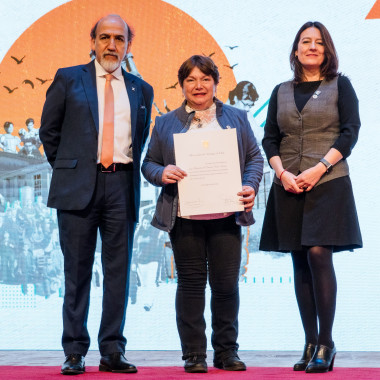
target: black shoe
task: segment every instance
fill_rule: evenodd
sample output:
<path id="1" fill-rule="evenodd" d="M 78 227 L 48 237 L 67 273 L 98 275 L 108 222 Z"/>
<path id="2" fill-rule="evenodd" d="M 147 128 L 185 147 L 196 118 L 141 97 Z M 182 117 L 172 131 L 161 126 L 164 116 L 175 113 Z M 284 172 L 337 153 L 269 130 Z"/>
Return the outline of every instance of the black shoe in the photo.
<path id="1" fill-rule="evenodd" d="M 244 371 L 246 370 L 246 366 L 244 362 L 240 360 L 240 358 L 236 355 L 232 355 L 220 360 L 221 361 L 215 361 L 214 359 L 214 367 L 221 369 L 223 369 L 229 371 Z"/>
<path id="2" fill-rule="evenodd" d="M 184 368 L 185 372 L 190 373 L 207 373 L 208 371 L 207 362 L 206 364 L 205 358 L 204 356 L 200 356 L 194 355 L 195 356 L 188 357 L 185 361 Z"/>
<path id="3" fill-rule="evenodd" d="M 99 371 L 107 372 L 122 373 L 136 373 L 137 371 L 136 366 L 129 362 L 128 362 L 123 353 L 119 352 L 116 352 L 108 355 L 101 356 L 99 368 Z"/>
<path id="4" fill-rule="evenodd" d="M 312 358 L 314 354 L 317 346 L 311 343 L 307 343 L 309 344 L 305 344 L 303 353 L 301 359 L 293 366 L 293 370 L 296 371 L 305 371 L 306 368 Z"/>
<path id="5" fill-rule="evenodd" d="M 313 357 L 306 368 L 306 373 L 318 373 L 331 371 L 333 370 L 334 362 L 336 354 L 335 344 L 333 348 L 322 345 L 318 345 Z"/>
<path id="6" fill-rule="evenodd" d="M 66 359 L 64 363 L 61 368 L 61 374 L 66 375 L 74 375 L 83 374 L 85 371 L 85 363 L 84 358 L 85 357 L 80 354 L 70 354 L 66 356 Z"/>

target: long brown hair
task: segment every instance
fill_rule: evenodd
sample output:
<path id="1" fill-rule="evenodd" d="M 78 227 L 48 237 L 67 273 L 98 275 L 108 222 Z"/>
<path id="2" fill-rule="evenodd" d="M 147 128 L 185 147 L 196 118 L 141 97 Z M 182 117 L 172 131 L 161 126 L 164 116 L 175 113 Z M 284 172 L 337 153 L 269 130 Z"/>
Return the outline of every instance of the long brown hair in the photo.
<path id="1" fill-rule="evenodd" d="M 321 23 L 317 21 L 314 22 L 310 21 L 304 24 L 299 30 L 296 35 L 293 43 L 290 55 L 290 64 L 291 68 L 294 73 L 294 80 L 297 84 L 304 80 L 303 71 L 303 66 L 295 55 L 295 53 L 298 49 L 298 45 L 302 32 L 307 29 L 311 27 L 315 27 L 320 31 L 322 39 L 324 46 L 324 53 L 325 57 L 320 69 L 321 76 L 327 80 L 331 80 L 338 75 L 338 59 L 336 50 L 332 39 L 330 34 L 325 26 Z"/>

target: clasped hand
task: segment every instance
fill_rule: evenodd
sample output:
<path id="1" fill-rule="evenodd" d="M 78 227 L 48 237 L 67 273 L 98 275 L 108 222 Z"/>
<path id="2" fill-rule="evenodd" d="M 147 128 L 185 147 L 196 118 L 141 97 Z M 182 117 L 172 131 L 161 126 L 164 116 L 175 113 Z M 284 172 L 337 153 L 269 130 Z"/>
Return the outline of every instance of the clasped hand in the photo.
<path id="1" fill-rule="evenodd" d="M 283 186 L 285 190 L 293 193 L 298 194 L 312 190 L 315 185 L 326 171 L 323 165 L 317 164 L 317 165 L 304 171 L 297 176 L 287 171 L 283 173 L 281 180 Z"/>

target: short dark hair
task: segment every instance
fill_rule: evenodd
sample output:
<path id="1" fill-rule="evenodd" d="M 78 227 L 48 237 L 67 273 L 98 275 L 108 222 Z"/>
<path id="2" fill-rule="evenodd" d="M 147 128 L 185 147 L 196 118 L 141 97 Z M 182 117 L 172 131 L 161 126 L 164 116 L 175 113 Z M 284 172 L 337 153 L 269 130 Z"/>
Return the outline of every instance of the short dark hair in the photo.
<path id="1" fill-rule="evenodd" d="M 92 28 L 90 32 L 90 36 L 93 41 L 96 37 L 96 33 L 99 22 L 103 20 L 105 17 L 110 16 L 116 16 L 121 18 L 125 23 L 127 30 L 128 36 L 127 41 L 128 43 L 132 41 L 135 35 L 134 31 L 133 30 L 128 24 L 120 15 L 114 14 L 110 14 L 99 19 Z"/>
<path id="2" fill-rule="evenodd" d="M 230 104 L 233 105 L 235 104 L 235 99 L 234 101 L 235 96 L 236 96 L 238 100 L 242 100 L 243 96 L 243 92 L 244 88 L 248 85 L 248 91 L 250 98 L 254 103 L 258 100 L 259 96 L 255 87 L 250 81 L 240 81 L 232 91 L 230 91 L 228 96 L 229 98 Z"/>
<path id="3" fill-rule="evenodd" d="M 32 118 L 28 118 L 25 123 L 27 125 L 31 122 L 35 123 L 34 122 L 34 119 Z"/>
<path id="4" fill-rule="evenodd" d="M 13 126 L 13 123 L 8 121 L 4 123 L 4 128 L 7 133 L 9 128 L 12 124 Z"/>
<path id="5" fill-rule="evenodd" d="M 212 59 L 209 57 L 201 55 L 193 55 L 185 61 L 181 65 L 178 72 L 178 80 L 181 87 L 183 87 L 183 83 L 185 79 L 189 76 L 192 70 L 196 67 L 203 73 L 206 75 L 210 75 L 213 79 L 216 86 L 219 82 L 219 73 L 218 68 Z"/>
<path id="6" fill-rule="evenodd" d="M 324 53 L 325 57 L 320 69 L 321 76 L 322 76 L 328 80 L 332 79 L 338 75 L 338 59 L 336 50 L 332 39 L 330 34 L 325 26 L 321 23 L 317 21 L 309 21 L 304 24 L 299 30 L 296 35 L 293 43 L 290 55 L 290 66 L 294 73 L 294 81 L 297 83 L 304 81 L 303 72 L 303 67 L 294 53 L 298 50 L 298 45 L 302 32 L 307 29 L 313 27 L 317 28 L 320 32 L 324 46 Z"/>

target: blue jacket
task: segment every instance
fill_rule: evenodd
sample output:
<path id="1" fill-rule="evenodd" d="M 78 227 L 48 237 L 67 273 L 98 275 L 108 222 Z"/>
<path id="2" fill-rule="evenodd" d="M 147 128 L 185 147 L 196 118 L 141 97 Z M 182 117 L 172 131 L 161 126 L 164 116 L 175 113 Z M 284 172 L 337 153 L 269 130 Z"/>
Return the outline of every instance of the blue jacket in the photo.
<path id="1" fill-rule="evenodd" d="M 184 101 L 181 107 L 162 116 L 156 118 L 155 125 L 152 134 L 147 153 L 142 165 L 142 173 L 149 182 L 156 186 L 163 186 L 157 202 L 155 214 L 152 221 L 152 225 L 162 230 L 170 232 L 174 225 L 177 214 L 178 202 L 178 189 L 177 184 L 171 184 L 165 185 L 162 181 L 162 174 L 165 167 L 170 164 L 175 165 L 175 160 L 173 134 L 187 132 L 195 112 L 186 113 Z M 250 125 L 248 121 L 246 112 L 224 104 L 216 99 L 216 113 L 217 119 L 222 128 L 236 128 L 237 134 L 240 164 L 242 180 L 242 185 L 251 186 L 257 194 L 263 171 L 263 159 Z M 236 213 L 236 223 L 243 226 L 255 223 L 252 212 L 247 213 L 244 211 Z"/>

